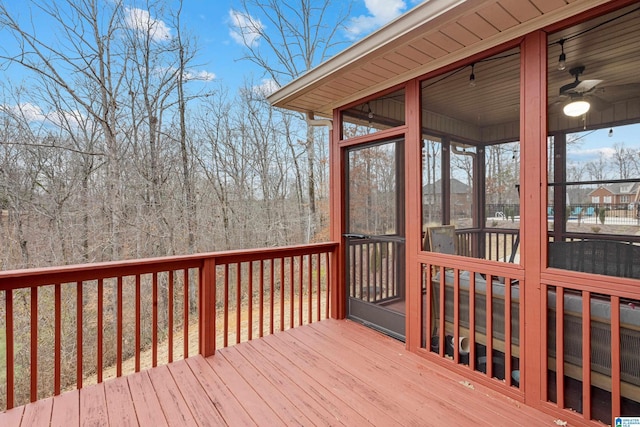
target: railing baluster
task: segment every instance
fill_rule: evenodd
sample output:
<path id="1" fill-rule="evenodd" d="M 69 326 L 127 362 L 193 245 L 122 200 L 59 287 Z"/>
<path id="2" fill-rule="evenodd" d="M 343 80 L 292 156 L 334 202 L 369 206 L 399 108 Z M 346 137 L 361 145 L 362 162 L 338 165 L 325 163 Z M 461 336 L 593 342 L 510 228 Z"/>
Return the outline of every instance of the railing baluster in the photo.
<path id="1" fill-rule="evenodd" d="M 459 269 L 455 268 L 453 270 L 454 275 L 453 279 L 453 344 L 452 342 L 454 363 L 459 364 L 459 350 L 458 346 L 459 340 L 459 318 L 460 314 L 459 303 L 460 274 Z"/>
<path id="2" fill-rule="evenodd" d="M 330 263 L 330 252 L 325 252 L 326 264 L 325 262 L 327 274 L 326 272 L 326 285 L 327 289 L 325 295 L 326 300 L 325 303 L 325 318 L 329 318 L 330 306 L 330 283 L 331 271 L 332 267 Z"/>
<path id="3" fill-rule="evenodd" d="M 264 327 L 264 262 L 261 258 L 260 263 L 259 286 L 259 294 L 260 292 L 259 299 L 259 337 L 263 337 Z"/>
<path id="4" fill-rule="evenodd" d="M 241 286 L 241 275 L 242 263 L 236 263 L 236 325 L 236 344 L 240 343 L 241 339 L 241 320 L 242 304 L 241 297 L 242 299 Z"/>
<path id="5" fill-rule="evenodd" d="M 249 275 L 248 280 L 248 339 L 249 341 L 253 339 L 253 261 L 250 260 L 248 268 L 249 268 L 248 275 Z"/>
<path id="6" fill-rule="evenodd" d="M 476 338 L 475 333 L 476 329 L 475 318 L 475 305 L 476 301 L 475 296 L 475 283 L 476 275 L 475 271 L 470 271 L 469 278 L 469 341 L 470 346 L 469 361 L 471 370 L 476 370 L 476 351 L 475 346 Z"/>
<path id="7" fill-rule="evenodd" d="M 228 344 L 229 320 L 229 285 L 229 264 L 225 264 L 224 267 L 224 314 L 223 343 L 223 347 L 227 348 Z"/>
<path id="8" fill-rule="evenodd" d="M 294 328 L 294 303 L 295 299 L 294 286 L 294 266 L 295 260 L 293 256 L 290 259 L 290 275 L 289 279 L 290 283 L 290 293 L 289 297 L 290 303 L 290 328 Z"/>
<path id="9" fill-rule="evenodd" d="M 158 273 L 153 271 L 152 278 L 152 367 L 157 367 L 158 351 Z"/>
<path id="10" fill-rule="evenodd" d="M 118 275 L 117 282 L 117 331 L 116 356 L 117 360 L 116 375 L 118 377 L 122 376 L 122 362 L 123 350 L 122 346 L 123 336 L 123 277 Z"/>
<path id="11" fill-rule="evenodd" d="M 97 355 L 96 359 L 97 382 L 100 383 L 103 381 L 103 348 L 104 350 L 103 341 L 103 280 L 104 279 L 100 278 L 97 285 L 97 332 Z"/>
<path id="12" fill-rule="evenodd" d="M 308 255 L 308 284 L 307 288 L 308 294 L 308 308 L 307 306 L 308 313 L 307 320 L 308 318 L 308 323 L 312 323 L 313 318 L 312 301 L 312 283 L 313 279 L 312 260 L 312 255 Z"/>
<path id="13" fill-rule="evenodd" d="M 183 277 L 183 342 L 183 356 L 185 359 L 189 357 L 189 319 L 190 305 L 189 284 L 190 280 L 189 269 L 185 267 Z"/>
<path id="14" fill-rule="evenodd" d="M 61 320 L 62 316 L 61 309 L 62 304 L 61 291 L 61 284 L 58 283 L 54 285 L 55 299 L 54 307 L 55 315 L 54 323 L 55 323 L 54 330 L 54 395 L 59 395 L 61 391 L 61 337 L 62 333 L 61 328 Z"/>
<path id="15" fill-rule="evenodd" d="M 298 288 L 299 286 L 298 305 L 298 325 L 302 326 L 303 322 L 303 267 L 304 265 L 303 256 L 299 256 L 299 283 Z"/>
<path id="16" fill-rule="evenodd" d="M 76 355 L 76 386 L 78 390 L 82 389 L 83 383 L 83 303 L 83 282 L 78 281 L 76 284 L 76 346 L 77 350 Z"/>
<path id="17" fill-rule="evenodd" d="M 620 297 L 616 296 L 611 296 L 611 348 L 610 352 L 611 356 L 611 379 L 612 409 L 612 414 L 621 414 L 621 371 L 620 348 L 621 341 L 620 332 Z"/>
<path id="18" fill-rule="evenodd" d="M 30 333 L 30 340 L 31 338 L 30 347 L 31 371 L 30 398 L 32 403 L 37 400 L 38 358 L 38 287 L 31 287 L 30 290 L 31 318 Z"/>
<path id="19" fill-rule="evenodd" d="M 279 321 L 280 327 L 280 331 L 284 331 L 285 319 L 285 287 L 285 265 L 284 258 L 280 258 L 280 323 Z"/>
<path id="20" fill-rule="evenodd" d="M 512 385 L 512 378 L 511 373 L 512 369 L 511 356 L 512 353 L 511 348 L 512 338 L 511 317 L 512 313 L 511 306 L 511 279 L 505 276 L 504 281 L 504 333 L 505 351 L 505 379 L 507 387 Z"/>
<path id="21" fill-rule="evenodd" d="M 167 306 L 168 314 L 168 361 L 169 363 L 173 362 L 173 354 L 174 338 L 173 334 L 174 330 L 174 271 L 169 269 L 168 276 L 168 308 Z"/>
<path id="22" fill-rule="evenodd" d="M 6 340 L 6 375 L 7 397 L 7 409 L 11 409 L 15 406 L 14 383 L 15 380 L 14 375 L 14 329 L 13 302 L 13 290 L 7 289 L 5 293 L 6 324 L 5 325 L 6 330 L 5 334 Z"/>
<path id="23" fill-rule="evenodd" d="M 275 260 L 272 258 L 270 261 L 270 293 L 269 291 L 270 297 L 270 334 L 274 333 L 274 289 L 275 280 L 274 277 Z"/>
<path id="24" fill-rule="evenodd" d="M 318 252 L 316 263 L 316 277 L 317 293 L 316 297 L 317 301 L 316 302 L 317 306 L 316 317 L 317 321 L 321 321 L 321 270 L 322 272 L 321 263 L 321 258 L 322 254 Z"/>
<path id="25" fill-rule="evenodd" d="M 489 378 L 493 378 L 493 338 L 494 334 L 493 327 L 493 275 L 487 275 L 486 278 L 486 324 L 486 373 Z"/>
<path id="26" fill-rule="evenodd" d="M 582 360 L 583 358 L 582 367 L 583 372 L 582 379 L 582 384 L 583 394 L 582 398 L 583 406 L 583 416 L 585 420 L 591 420 L 591 309 L 591 293 L 588 291 L 582 291 Z"/>
<path id="27" fill-rule="evenodd" d="M 555 336 L 556 340 L 556 398 L 558 407 L 562 409 L 565 407 L 564 400 L 564 287 L 556 287 L 556 300 L 555 304 L 556 312 L 556 332 Z"/>
<path id="28" fill-rule="evenodd" d="M 135 372 L 139 372 L 141 368 L 141 359 L 140 361 L 141 351 L 141 278 L 140 274 L 136 274 L 135 279 Z"/>

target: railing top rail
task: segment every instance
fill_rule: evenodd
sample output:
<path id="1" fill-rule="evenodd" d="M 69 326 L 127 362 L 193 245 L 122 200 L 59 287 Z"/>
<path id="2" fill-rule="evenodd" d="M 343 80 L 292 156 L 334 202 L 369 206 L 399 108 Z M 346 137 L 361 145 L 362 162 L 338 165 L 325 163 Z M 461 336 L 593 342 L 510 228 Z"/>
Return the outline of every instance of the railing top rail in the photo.
<path id="1" fill-rule="evenodd" d="M 299 245 L 271 248 L 262 248 L 204 253 L 190 255 L 162 257 L 84 264 L 64 266 L 0 271 L 0 291 L 61 283 L 68 283 L 109 278 L 131 276 L 156 272 L 174 270 L 194 268 L 200 268 L 205 260 L 212 259 L 218 264 L 225 264 L 313 254 L 335 250 L 338 244 L 333 242 Z"/>

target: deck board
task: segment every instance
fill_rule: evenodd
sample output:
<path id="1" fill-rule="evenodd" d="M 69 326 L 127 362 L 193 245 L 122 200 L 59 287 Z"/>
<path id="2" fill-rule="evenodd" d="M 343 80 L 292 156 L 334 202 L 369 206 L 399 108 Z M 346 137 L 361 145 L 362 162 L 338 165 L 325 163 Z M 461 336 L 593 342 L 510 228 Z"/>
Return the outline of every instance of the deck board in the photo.
<path id="1" fill-rule="evenodd" d="M 403 344 L 349 321 L 326 320 L 220 350 L 211 358 L 197 356 L 29 404 L 0 414 L 0 426 L 63 426 L 95 425 L 106 426 L 147 425 L 161 426 L 222 425 L 378 425 L 411 425 L 552 426 L 555 418 L 521 404 L 481 385 L 470 388 L 460 384 L 465 378 L 422 357 L 405 351 Z"/>
<path id="2" fill-rule="evenodd" d="M 80 399 L 80 394 L 78 390 L 74 390 L 62 394 L 54 399 L 56 404 L 53 407 L 51 418 L 51 427 L 62 427 L 79 425 L 80 419 L 79 405 Z"/>

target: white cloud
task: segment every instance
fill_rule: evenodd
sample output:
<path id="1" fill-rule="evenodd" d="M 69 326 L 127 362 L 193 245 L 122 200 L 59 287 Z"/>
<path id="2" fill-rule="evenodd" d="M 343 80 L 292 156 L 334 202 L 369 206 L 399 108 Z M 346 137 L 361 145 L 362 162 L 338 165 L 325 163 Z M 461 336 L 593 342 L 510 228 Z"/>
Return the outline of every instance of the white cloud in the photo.
<path id="1" fill-rule="evenodd" d="M 389 22 L 402 14 L 406 9 L 406 3 L 402 0 L 364 0 L 365 5 L 369 13 L 368 15 L 362 15 L 352 18 L 346 26 L 347 37 L 353 40 Z"/>
<path id="2" fill-rule="evenodd" d="M 187 80 L 211 81 L 213 81 L 216 77 L 217 76 L 213 73 L 205 70 L 201 70 L 199 71 L 185 71 L 184 75 L 184 79 Z"/>
<path id="3" fill-rule="evenodd" d="M 126 8 L 125 13 L 125 25 L 129 28 L 145 33 L 149 32 L 150 37 L 154 41 L 163 41 L 172 39 L 171 32 L 171 28 L 167 26 L 165 22 L 152 18 L 149 12 L 145 10 L 136 8 Z"/>
<path id="4" fill-rule="evenodd" d="M 272 79 L 263 79 L 260 84 L 253 87 L 253 91 L 265 97 L 267 97 L 273 93 L 281 87 Z"/>
<path id="5" fill-rule="evenodd" d="M 615 149 L 610 147 L 588 148 L 583 149 L 576 147 L 576 148 L 567 150 L 567 156 L 578 158 L 597 158 L 601 156 L 605 158 L 612 158 L 616 153 Z"/>
<path id="6" fill-rule="evenodd" d="M 258 45 L 261 34 L 265 27 L 260 20 L 251 16 L 232 9 L 229 12 L 229 16 L 231 20 L 230 37 L 239 44 L 244 45 L 249 47 L 253 47 Z"/>
<path id="7" fill-rule="evenodd" d="M 9 105 L 4 105 L 0 106 L 0 110 L 13 117 L 19 117 L 23 118 L 28 122 L 41 122 L 45 120 L 45 116 L 42 111 L 40 107 L 34 104 L 28 103 L 25 103 L 11 106 Z"/>
<path id="8" fill-rule="evenodd" d="M 16 105 L 0 105 L 0 110 L 13 117 L 23 119 L 29 123 L 47 123 L 58 127 L 65 126 L 78 127 L 80 122 L 84 120 L 84 116 L 78 111 L 54 111 L 47 113 L 43 112 L 39 106 L 29 103 L 23 103 Z"/>

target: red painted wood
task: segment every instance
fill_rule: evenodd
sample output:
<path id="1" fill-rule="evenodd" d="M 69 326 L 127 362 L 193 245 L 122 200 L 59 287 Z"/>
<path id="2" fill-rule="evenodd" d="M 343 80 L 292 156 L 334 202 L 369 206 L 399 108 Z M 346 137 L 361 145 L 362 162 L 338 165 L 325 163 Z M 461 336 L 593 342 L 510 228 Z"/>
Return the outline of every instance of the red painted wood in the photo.
<path id="1" fill-rule="evenodd" d="M 55 396 L 51 419 L 51 427 L 67 427 L 80 425 L 80 393 L 77 389 L 72 391 L 66 392 L 56 397 Z"/>
<path id="2" fill-rule="evenodd" d="M 493 286 L 492 286 L 494 278 L 492 275 L 487 275 L 486 278 L 486 324 L 486 373 L 488 378 L 493 378 L 493 337 L 494 333 L 493 322 Z"/>
<path id="3" fill-rule="evenodd" d="M 223 338 L 223 347 L 228 347 L 229 322 L 229 269 L 229 265 L 225 263 L 224 268 L 224 304 L 223 311 L 224 309 Z"/>
<path id="4" fill-rule="evenodd" d="M 201 424 L 206 420 L 206 423 L 212 425 L 224 425 L 224 419 L 218 411 L 216 406 L 207 396 L 204 389 L 199 382 L 187 363 L 182 360 L 168 365 L 169 370 L 176 382 L 181 395 L 194 418 Z"/>
<path id="5" fill-rule="evenodd" d="M 511 347 L 512 339 L 512 327 L 511 320 L 512 312 L 511 308 L 512 300 L 511 296 L 512 288 L 511 280 L 508 276 L 504 278 L 505 283 L 504 304 L 504 322 L 505 360 L 505 381 L 507 386 L 512 386 L 512 363 L 511 359 L 512 355 Z"/>
<path id="6" fill-rule="evenodd" d="M 312 257 L 310 254 L 307 258 L 308 262 L 307 271 L 307 287 L 308 299 L 307 303 L 308 313 L 307 322 L 312 324 L 313 318 L 313 299 L 312 301 L 313 295 L 313 268 Z"/>
<path id="7" fill-rule="evenodd" d="M 77 282 L 76 285 L 76 347 L 77 351 L 76 358 L 76 387 L 78 390 L 83 388 L 83 315 L 83 282 Z"/>
<path id="8" fill-rule="evenodd" d="M 117 279 L 117 300 L 116 327 L 117 331 L 116 335 L 116 376 L 118 377 L 122 376 L 122 365 L 123 349 L 122 345 L 123 341 L 123 279 L 120 275 Z"/>
<path id="9" fill-rule="evenodd" d="M 238 351 L 238 347 L 231 347 L 222 351 L 215 357 L 225 358 L 228 363 L 234 367 L 236 372 L 240 376 L 254 389 L 257 394 L 259 399 L 265 400 L 269 399 L 269 405 L 281 421 L 277 424 L 292 425 L 313 425 L 314 423 L 295 405 L 290 402 L 283 394 L 284 390 L 280 390 L 267 380 L 262 373 L 256 371 L 244 357 Z"/>
<path id="10" fill-rule="evenodd" d="M 270 406 L 269 403 L 260 397 L 252 385 L 245 380 L 225 357 L 219 357 L 222 353 L 229 349 L 222 349 L 213 357 L 207 358 L 206 361 L 222 382 L 227 387 L 234 398 L 242 405 L 246 412 L 250 415 L 254 422 L 260 425 L 282 425 L 283 421 Z M 276 335 L 269 335 L 272 337 Z"/>
<path id="11" fill-rule="evenodd" d="M 454 361 L 457 365 L 459 362 L 459 351 L 457 343 L 459 342 L 460 335 L 459 332 L 459 319 L 460 313 L 459 304 L 460 306 L 459 297 L 459 291 L 460 283 L 459 276 L 460 272 L 458 269 L 454 269 L 453 298 L 453 304 L 454 311 L 453 315 L 454 321 L 454 333 L 453 337 L 454 357 Z"/>
<path id="12" fill-rule="evenodd" d="M 32 287 L 30 294 L 30 308 L 31 312 L 30 337 L 30 373 L 31 377 L 30 388 L 30 401 L 33 402 L 37 400 L 38 390 L 38 287 Z"/>
<path id="13" fill-rule="evenodd" d="M 242 302 L 242 282 L 241 278 L 242 264 L 236 264 L 236 302 L 235 306 L 236 312 L 236 344 L 241 342 L 241 324 Z"/>
<path id="14" fill-rule="evenodd" d="M 269 259 L 270 269 L 270 283 L 269 287 L 270 291 L 269 293 L 270 297 L 270 334 L 274 334 L 274 301 L 275 289 L 274 291 L 275 283 L 274 279 L 275 275 L 275 262 L 272 258 L 270 261 Z"/>
<path id="15" fill-rule="evenodd" d="M 189 357 L 189 319 L 190 303 L 189 284 L 190 278 L 188 269 L 184 269 L 183 280 L 183 354 L 185 358 Z"/>
<path id="16" fill-rule="evenodd" d="M 14 397 L 14 327 L 13 304 L 13 291 L 10 289 L 5 291 L 5 302 L 6 318 L 5 322 L 6 352 L 6 389 L 7 409 L 11 409 L 15 406 Z"/>
<path id="17" fill-rule="evenodd" d="M 620 346 L 621 342 L 620 333 L 620 298 L 612 295 L 610 304 L 611 308 L 611 383 L 612 413 L 614 417 L 618 414 L 621 414 L 621 365 Z"/>
<path id="18" fill-rule="evenodd" d="M 273 248 L 261 248 L 189 255 L 129 260 L 56 267 L 37 268 L 22 270 L 12 270 L 0 272 L 0 286 L 1 290 L 28 288 L 34 286 L 49 285 L 53 283 L 67 283 L 125 276 L 133 276 L 137 274 L 149 274 L 155 271 L 158 272 L 188 268 L 200 268 L 206 260 L 215 259 L 218 264 L 238 262 L 243 262 L 320 253 L 337 251 L 338 242 L 328 242 L 305 245 L 297 245 Z"/>
<path id="19" fill-rule="evenodd" d="M 216 409 L 227 425 L 236 425 L 240 426 L 257 425 L 250 415 L 242 405 L 235 397 L 230 389 L 225 384 L 207 362 L 204 358 L 196 356 L 185 360 L 187 364 L 199 382 L 208 398 L 212 401 L 216 403 Z"/>
<path id="20" fill-rule="evenodd" d="M 248 307 L 248 340 L 253 340 L 253 305 L 254 301 L 253 290 L 253 261 L 248 263 Z"/>
<path id="21" fill-rule="evenodd" d="M 168 309 L 168 338 L 167 336 L 168 344 L 168 361 L 169 363 L 173 362 L 174 332 L 174 271 L 170 270 L 168 273 Z"/>
<path id="22" fill-rule="evenodd" d="M 136 415 L 136 411 L 131 396 L 127 378 L 123 377 L 118 377 L 104 382 L 105 396 L 108 420 L 111 426 L 125 427 L 129 426 L 133 427 L 138 425 L 138 421 Z"/>
<path id="23" fill-rule="evenodd" d="M 521 43 L 520 92 L 520 136 L 521 146 L 520 194 L 521 212 L 527 213 L 521 225 L 521 264 L 526 274 L 526 283 L 521 294 L 520 307 L 526 307 L 523 325 L 527 325 L 521 340 L 526 346 L 521 353 L 520 370 L 526 382 L 524 389 L 526 400 L 533 405 L 540 405 L 541 391 L 546 385 L 542 369 L 544 357 L 541 336 L 547 333 L 540 328 L 546 315 L 541 306 L 540 281 L 546 258 L 546 239 L 547 220 L 546 216 L 547 184 L 546 159 L 547 115 L 542 113 L 547 109 L 547 37 L 544 32 L 538 31 L 526 35 Z M 527 354 L 527 349 L 541 349 L 538 354 Z"/>
<path id="24" fill-rule="evenodd" d="M 80 394 L 80 426 L 104 426 L 108 425 L 108 419 L 104 383 L 99 383 L 99 384 L 84 388 Z"/>
<path id="25" fill-rule="evenodd" d="M 292 328 L 294 327 L 294 312 L 295 294 L 294 290 L 295 284 L 294 285 L 295 279 L 294 269 L 295 267 L 295 258 L 291 256 L 289 267 L 290 265 L 289 284 L 289 290 L 290 318 L 289 327 Z"/>
<path id="26" fill-rule="evenodd" d="M 96 333 L 97 341 L 96 371 L 98 384 L 103 381 L 103 354 L 104 350 L 103 339 L 103 301 L 104 297 L 103 286 L 103 279 L 99 278 L 97 286 L 97 329 Z"/>
<path id="27" fill-rule="evenodd" d="M 334 269 L 337 268 L 337 262 L 334 261 L 331 265 L 331 257 L 329 253 L 325 253 L 325 257 L 326 275 L 327 278 L 325 298 L 325 318 L 329 318 L 330 312 L 332 293 L 337 291 L 335 288 L 334 281 L 335 277 L 331 274 L 335 274 Z M 333 254 L 335 255 L 335 251 Z"/>
<path id="28" fill-rule="evenodd" d="M 557 403 L 558 407 L 562 409 L 565 408 L 564 399 L 564 317 L 564 287 L 556 287 L 556 329 L 555 333 L 556 339 L 556 389 Z"/>
<path id="29" fill-rule="evenodd" d="M 155 367 L 159 364 L 157 363 L 158 359 L 158 273 L 154 272 L 152 276 L 152 320 L 151 324 L 152 330 L 152 366 Z"/>
<path id="30" fill-rule="evenodd" d="M 251 347 L 243 349 L 252 359 L 266 364 L 270 372 L 274 372 L 288 380 L 287 388 L 293 383 L 305 392 L 312 401 L 307 403 L 304 395 L 299 395 L 297 401 L 313 407 L 318 406 L 329 413 L 343 424 L 349 426 L 358 426 L 370 424 L 362 413 L 363 406 L 353 408 L 345 403 L 342 396 L 332 387 L 321 383 L 321 375 L 317 375 L 316 372 L 303 369 L 288 359 L 289 354 L 284 347 L 272 346 L 265 340 L 260 340 L 253 343 Z M 323 425 L 330 425 L 332 422 L 324 422 Z"/>
<path id="31" fill-rule="evenodd" d="M 9 409 L 4 412 L 0 412 L 0 425 L 8 427 L 19 427 L 24 413 L 25 406 L 18 406 L 20 407 Z"/>
<path id="32" fill-rule="evenodd" d="M 439 355 L 444 358 L 445 350 L 445 318 L 446 320 L 445 311 L 445 269 L 441 265 L 440 269 L 439 304 L 439 325 L 438 329 L 439 341 Z"/>
<path id="33" fill-rule="evenodd" d="M 321 307 L 321 288 L 322 266 L 322 261 L 321 254 L 317 254 L 316 266 L 316 321 L 320 321 L 322 312 Z"/>
<path id="34" fill-rule="evenodd" d="M 200 353 L 205 356 L 210 356 L 215 353 L 216 345 L 216 269 L 215 259 L 212 259 L 205 262 L 200 272 L 200 313 L 199 317 L 200 321 Z"/>
<path id="35" fill-rule="evenodd" d="M 582 371 L 582 410 L 585 420 L 591 420 L 591 309 L 591 294 L 587 291 L 582 291 Z"/>
<path id="36" fill-rule="evenodd" d="M 259 327 L 259 337 L 263 337 L 264 333 L 264 260 L 260 260 L 259 288 L 259 320 L 260 318 Z"/>
<path id="37" fill-rule="evenodd" d="M 150 379 L 168 425 L 177 427 L 197 425 L 194 417 L 191 413 L 188 406 L 167 366 L 162 365 L 148 371 Z"/>
<path id="38" fill-rule="evenodd" d="M 31 404 L 26 406 L 23 415 L 21 425 L 26 426 L 49 425 L 51 418 L 53 403 L 53 398 L 47 398 L 45 399 L 39 400 Z"/>
<path id="39" fill-rule="evenodd" d="M 285 262 L 284 258 L 280 258 L 279 266 L 280 265 L 279 271 L 280 275 L 280 321 L 279 323 L 280 327 L 280 331 L 284 331 L 285 321 L 285 266 Z"/>
<path id="40" fill-rule="evenodd" d="M 298 324 L 300 327 L 303 323 L 303 279 L 304 261 L 303 256 L 299 256 L 298 289 L 299 293 L 298 298 Z"/>
<path id="41" fill-rule="evenodd" d="M 135 278 L 135 372 L 139 372 L 141 367 L 140 353 L 141 351 L 141 279 L 140 275 L 136 275 Z"/>
<path id="42" fill-rule="evenodd" d="M 228 354 L 235 366 L 244 366 L 238 371 L 248 380 L 256 383 L 256 391 L 264 398 L 275 396 L 281 401 L 281 408 L 272 406 L 284 420 L 286 424 L 313 425 L 329 425 L 335 420 L 334 416 L 319 405 L 315 404 L 305 390 L 301 388 L 297 378 L 290 378 L 280 372 L 251 345 L 246 345 L 241 349 L 237 348 L 229 349 Z"/>
<path id="43" fill-rule="evenodd" d="M 475 273 L 469 274 L 469 307 L 473 308 L 469 313 L 469 330 L 474 332 L 470 332 L 470 344 L 469 365 L 471 370 L 476 370 L 476 360 L 475 337 L 475 332 L 476 328 L 475 321 L 475 309 L 476 305 L 475 296 Z"/>
<path id="44" fill-rule="evenodd" d="M 162 427 L 168 425 L 163 412 L 163 409 L 159 401 L 150 379 L 148 371 L 144 371 L 139 373 L 125 377 L 127 380 L 133 405 L 135 409 L 138 422 L 142 426 L 154 426 Z"/>
<path id="45" fill-rule="evenodd" d="M 59 395 L 61 390 L 61 334 L 62 336 L 61 327 L 61 317 L 62 319 L 61 310 L 62 305 L 61 294 L 61 284 L 54 284 L 54 301 L 55 299 L 54 308 L 54 350 L 54 395 Z"/>

